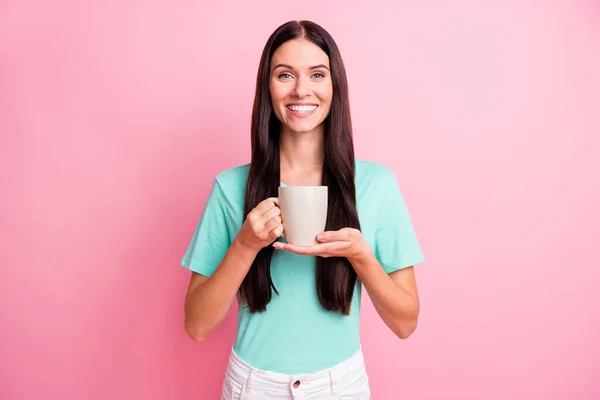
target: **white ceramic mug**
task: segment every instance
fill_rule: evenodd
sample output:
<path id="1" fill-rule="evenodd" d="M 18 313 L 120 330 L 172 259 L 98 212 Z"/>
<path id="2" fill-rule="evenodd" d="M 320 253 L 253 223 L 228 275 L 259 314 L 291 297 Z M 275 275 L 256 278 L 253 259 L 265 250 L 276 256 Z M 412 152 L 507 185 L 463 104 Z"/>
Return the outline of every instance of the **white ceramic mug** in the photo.
<path id="1" fill-rule="evenodd" d="M 318 244 L 317 235 L 325 230 L 327 217 L 328 203 L 328 190 L 327 186 L 285 186 L 278 188 L 278 198 L 270 198 L 280 207 L 282 222 L 284 229 L 284 236 L 287 243 L 303 246 L 309 246 Z"/>

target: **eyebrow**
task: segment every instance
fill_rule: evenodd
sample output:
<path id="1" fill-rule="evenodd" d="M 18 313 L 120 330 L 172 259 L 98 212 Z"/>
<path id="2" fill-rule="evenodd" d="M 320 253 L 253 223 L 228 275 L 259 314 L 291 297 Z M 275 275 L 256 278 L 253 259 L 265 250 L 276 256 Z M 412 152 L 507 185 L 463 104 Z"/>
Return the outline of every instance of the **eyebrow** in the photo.
<path id="1" fill-rule="evenodd" d="M 294 69 L 292 66 L 285 64 L 280 63 L 275 66 L 274 69 L 281 68 Z M 310 70 L 321 68 L 323 68 L 329 70 L 329 68 L 323 64 L 318 64 L 320 65 L 317 65 L 309 67 Z"/>

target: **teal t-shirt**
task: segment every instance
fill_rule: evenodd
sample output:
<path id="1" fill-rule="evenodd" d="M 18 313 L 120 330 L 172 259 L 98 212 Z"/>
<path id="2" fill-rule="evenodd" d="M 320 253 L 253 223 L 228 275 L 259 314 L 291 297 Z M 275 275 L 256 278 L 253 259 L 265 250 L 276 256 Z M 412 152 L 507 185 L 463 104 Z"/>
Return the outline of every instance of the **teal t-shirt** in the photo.
<path id="1" fill-rule="evenodd" d="M 287 374 L 313 373 L 330 367 L 350 357 L 360 348 L 359 327 L 361 284 L 357 282 L 349 316 L 325 311 L 318 301 L 315 282 L 316 257 L 302 256 L 275 249 L 271 264 L 271 276 L 280 295 L 274 294 L 265 312 L 252 314 L 241 303 L 238 310 L 237 331 L 234 350 L 239 357 L 255 368 Z M 362 233 L 383 268 L 389 273 L 425 261 L 415 234 L 409 214 L 394 174 L 386 167 L 378 163 L 356 160 L 355 182 L 358 214 Z M 223 171 L 216 177 L 204 210 L 182 262 L 183 267 L 209 277 L 218 266 L 239 230 L 245 218 L 243 214 L 245 191 L 249 165 L 245 165 Z"/>

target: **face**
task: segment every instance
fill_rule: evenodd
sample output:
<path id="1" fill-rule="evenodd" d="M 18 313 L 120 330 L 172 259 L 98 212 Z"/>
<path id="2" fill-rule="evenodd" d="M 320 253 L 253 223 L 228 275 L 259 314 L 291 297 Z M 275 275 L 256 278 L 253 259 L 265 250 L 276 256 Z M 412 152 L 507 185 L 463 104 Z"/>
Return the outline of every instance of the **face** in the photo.
<path id="1" fill-rule="evenodd" d="M 284 43 L 274 53 L 271 60 L 270 83 L 270 91 L 274 112 L 285 128 L 298 133 L 311 132 L 321 127 L 330 110 L 333 91 L 329 62 L 329 58 L 323 50 L 313 43 L 305 39 L 296 39 Z"/>

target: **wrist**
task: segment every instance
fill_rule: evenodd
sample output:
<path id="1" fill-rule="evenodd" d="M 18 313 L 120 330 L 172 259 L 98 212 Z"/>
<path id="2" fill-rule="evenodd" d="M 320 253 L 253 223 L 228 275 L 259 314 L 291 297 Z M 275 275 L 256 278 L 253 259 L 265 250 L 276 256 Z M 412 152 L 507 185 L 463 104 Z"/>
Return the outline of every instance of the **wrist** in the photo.
<path id="1" fill-rule="evenodd" d="M 375 256 L 371 248 L 363 238 L 359 246 L 359 250 L 349 257 L 348 258 L 351 264 L 355 267 L 363 265 L 370 262 Z"/>
<path id="2" fill-rule="evenodd" d="M 237 236 L 232 243 L 231 247 L 236 253 L 245 258 L 253 260 L 257 255 L 260 249 L 256 249 L 246 244 Z"/>

